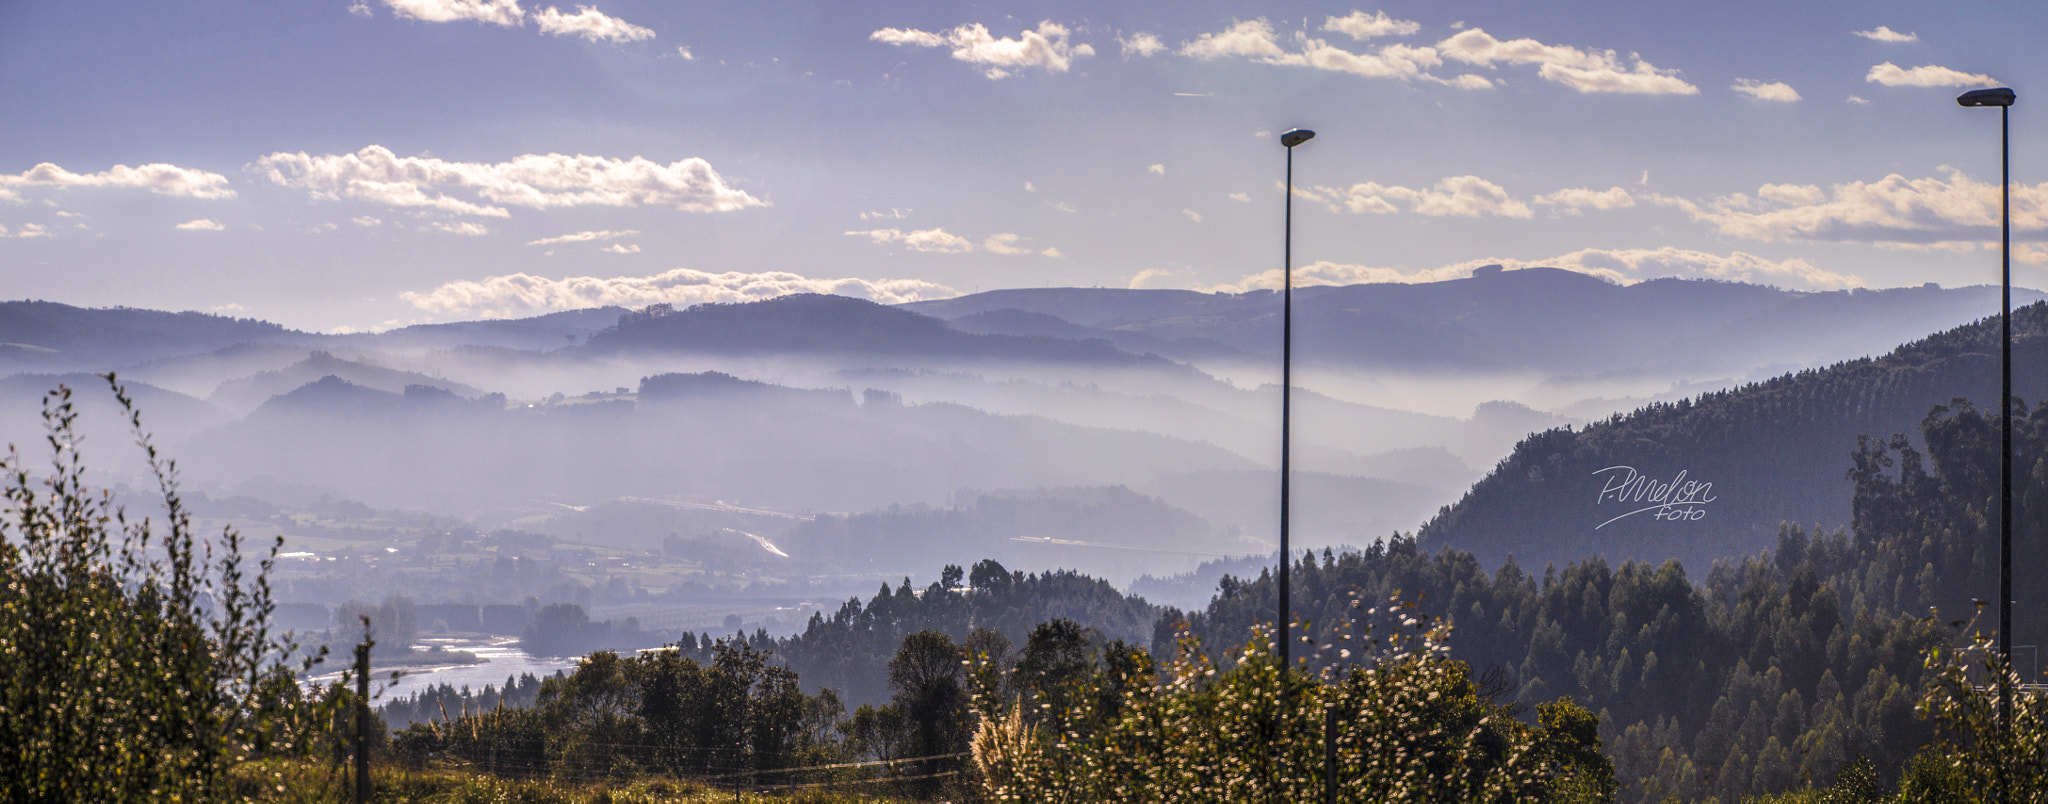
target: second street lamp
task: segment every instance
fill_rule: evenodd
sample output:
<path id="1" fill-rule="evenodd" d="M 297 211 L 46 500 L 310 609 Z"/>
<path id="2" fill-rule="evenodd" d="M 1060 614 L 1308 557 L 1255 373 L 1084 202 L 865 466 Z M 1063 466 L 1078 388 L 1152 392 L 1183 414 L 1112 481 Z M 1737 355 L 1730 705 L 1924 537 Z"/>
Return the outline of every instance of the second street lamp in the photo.
<path id="1" fill-rule="evenodd" d="M 1291 332 L 1291 238 L 1292 152 L 1295 147 L 1313 138 L 1316 134 L 1311 130 L 1296 128 L 1280 134 L 1280 141 L 1287 151 L 1285 215 L 1283 257 L 1283 365 L 1280 482 L 1277 654 L 1283 674 L 1290 665 L 1290 547 L 1289 540 L 1290 482 Z"/>
<path id="2" fill-rule="evenodd" d="M 2002 260 L 2000 409 L 2001 413 L 2000 524 L 1999 655 L 2011 672 L 2012 607 L 2012 442 L 2010 289 L 2010 239 L 2009 110 L 2017 96 L 2011 88 L 1992 88 L 1969 91 L 1957 97 L 1957 103 L 1964 107 L 1998 107 L 2001 115 L 2001 256 Z M 2012 728 L 2010 684 L 1999 683 L 2001 729 L 2009 734 Z M 2000 801 L 2009 801 L 2006 775 L 2001 764 L 1998 781 Z"/>

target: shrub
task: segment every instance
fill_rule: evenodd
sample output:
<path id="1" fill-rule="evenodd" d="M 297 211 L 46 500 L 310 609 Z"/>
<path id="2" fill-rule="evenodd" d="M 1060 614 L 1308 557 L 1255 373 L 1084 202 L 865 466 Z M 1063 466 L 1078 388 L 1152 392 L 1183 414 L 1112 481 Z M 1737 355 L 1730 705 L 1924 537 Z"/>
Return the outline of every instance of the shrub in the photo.
<path id="1" fill-rule="evenodd" d="M 130 520 L 108 493 L 87 488 L 70 389 L 61 387 L 45 396 L 42 412 L 51 459 L 46 477 L 34 478 L 14 446 L 0 463 L 6 508 L 0 512 L 0 655 L 0 768 L 0 800 L 24 801 L 210 800 L 229 794 L 229 769 L 260 753 L 284 749 L 320 719 L 300 705 L 289 643 L 270 632 L 267 622 L 274 606 L 266 580 L 279 545 L 250 573 L 239 534 L 228 528 L 216 540 L 198 537 L 178 494 L 176 464 L 159 455 L 142 428 L 140 415 L 120 384 L 107 374 L 114 395 L 130 422 L 165 505 L 162 522 Z"/>

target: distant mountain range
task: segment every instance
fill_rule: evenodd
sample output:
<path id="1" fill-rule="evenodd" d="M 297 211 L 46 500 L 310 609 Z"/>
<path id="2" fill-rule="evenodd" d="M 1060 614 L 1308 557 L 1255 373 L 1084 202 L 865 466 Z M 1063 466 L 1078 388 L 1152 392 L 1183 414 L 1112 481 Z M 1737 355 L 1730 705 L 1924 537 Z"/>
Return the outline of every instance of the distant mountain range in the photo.
<path id="1" fill-rule="evenodd" d="M 1876 354 L 1900 343 L 1983 316 L 1997 308 L 1996 286 L 1800 292 L 1733 282 L 1661 279 L 1623 286 L 1575 272 L 1546 268 L 1505 271 L 1481 269 L 1469 278 L 1430 283 L 1303 287 L 1295 291 L 1295 357 L 1307 363 L 1432 372 L 1506 370 L 1583 375 L 1652 371 L 1692 375 L 1746 371 L 1761 366 L 1799 367 Z M 1269 359 L 1280 351 L 1277 293 L 1205 294 L 1186 290 L 1006 289 L 901 306 L 979 332 L 1106 338 L 1125 348 L 1189 360 Z M 2042 300 L 2044 293 L 2016 289 L 2015 305 Z"/>
<path id="2" fill-rule="evenodd" d="M 531 318 L 427 325 L 371 334 L 325 335 L 217 315 L 0 302 L 0 437 L 26 446 L 40 434 L 38 397 L 57 382 L 92 388 L 91 372 L 117 370 L 136 392 L 148 425 L 199 482 L 220 493 L 285 485 L 377 505 L 528 524 L 627 497 L 849 513 L 896 506 L 944 506 L 964 490 L 1123 489 L 1207 521 L 1197 546 L 1150 546 L 1220 555 L 1269 545 L 1276 503 L 1278 298 L 1274 293 L 1210 294 L 1171 290 L 1015 289 L 895 306 L 842 297 L 800 294 L 751 303 L 579 310 Z M 1304 544 L 1362 543 L 1421 525 L 1424 540 L 1475 550 L 1485 559 L 1684 558 L 1691 566 L 1767 544 L 1780 521 L 1846 522 L 1845 463 L 1858 435 L 1911 431 L 1928 407 L 1957 395 L 1990 401 L 1983 323 L 1963 326 L 1996 308 L 1994 287 L 1802 293 L 1728 282 L 1658 280 L 1624 287 L 1563 270 L 1481 271 L 1470 278 L 1429 284 L 1299 288 L 1296 300 L 1296 538 Z M 1716 499 L 1700 519 L 1612 518 L 1608 467 L 1626 467 L 1643 480 L 1712 482 Z M 1034 547 L 1060 559 L 1119 549 L 1116 572 L 1145 571 L 1139 545 Z M 2025 312 L 2024 367 L 2048 360 L 2038 305 Z M 98 441 L 127 441 L 98 401 L 86 395 L 87 430 Z M 2039 399 L 2048 376 L 2035 370 L 2020 388 Z"/>

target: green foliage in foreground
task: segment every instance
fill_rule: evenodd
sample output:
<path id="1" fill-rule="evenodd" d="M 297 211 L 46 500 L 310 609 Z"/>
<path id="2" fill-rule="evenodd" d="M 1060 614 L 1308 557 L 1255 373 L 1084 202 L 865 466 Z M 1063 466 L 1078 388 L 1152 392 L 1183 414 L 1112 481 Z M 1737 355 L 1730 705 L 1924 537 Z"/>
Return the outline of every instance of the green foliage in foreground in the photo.
<path id="1" fill-rule="evenodd" d="M 495 776 L 466 769 L 435 768 L 431 769 L 386 769 L 373 771 L 372 802 L 432 804 L 725 804 L 736 801 L 746 804 L 853 804 L 860 801 L 887 804 L 904 800 L 870 790 L 837 790 L 817 789 L 764 793 L 738 792 L 698 783 L 658 777 L 581 782 L 567 777 L 524 778 Z M 336 804 L 353 801 L 353 789 L 346 775 L 321 764 L 295 761 L 266 761 L 244 766 L 232 774 L 238 796 L 265 804 Z"/>
<path id="2" fill-rule="evenodd" d="M 270 558 L 249 574 L 238 535 L 228 529 L 217 542 L 197 537 L 176 491 L 176 470 L 142 435 L 139 414 L 110 375 L 117 399 L 130 417 L 162 495 L 166 515 L 153 531 L 150 520 L 130 521 L 109 496 L 86 488 L 70 391 L 60 388 L 45 398 L 44 415 L 51 460 L 45 476 L 37 480 L 14 448 L 0 462 L 6 505 L 0 514 L 0 666 L 0 801 L 204 801 L 226 796 L 229 770 L 259 753 L 285 750 L 316 719 L 298 705 L 290 646 L 268 631 Z"/>
<path id="3" fill-rule="evenodd" d="M 1612 767 L 1599 753 L 1596 716 L 1566 700 L 1544 704 L 1535 727 L 1516 719 L 1516 709 L 1493 703 L 1474 682 L 1465 663 L 1443 657 L 1445 627 L 1406 615 L 1385 643 L 1361 639 L 1359 661 L 1316 677 L 1279 667 L 1268 633 L 1256 633 L 1227 670 L 1208 659 L 1191 636 L 1162 674 L 1144 650 L 1118 646 L 1097 671 L 1024 683 L 1007 705 L 983 683 L 975 703 L 983 715 L 972 749 L 993 800 L 1031 802 L 1128 801 L 1220 802 L 1321 800 L 1325 790 L 1326 719 L 1335 714 L 1336 784 L 1346 802 L 1411 802 L 1608 801 L 1614 794 Z"/>

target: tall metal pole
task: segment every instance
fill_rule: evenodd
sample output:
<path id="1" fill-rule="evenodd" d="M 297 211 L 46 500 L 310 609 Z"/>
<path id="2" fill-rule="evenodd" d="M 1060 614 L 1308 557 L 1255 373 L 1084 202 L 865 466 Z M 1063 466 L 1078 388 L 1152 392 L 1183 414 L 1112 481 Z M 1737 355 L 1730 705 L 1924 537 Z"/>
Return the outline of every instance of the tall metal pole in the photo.
<path id="1" fill-rule="evenodd" d="M 2012 418 L 2010 296 L 2009 123 L 2009 106 L 2001 106 L 2001 246 L 2002 268 L 2001 335 L 2002 344 L 2001 409 L 2002 428 L 2000 498 L 2000 613 L 1999 650 L 2009 672 L 2011 669 L 2012 619 L 2012 433 L 2014 426 Z M 2011 737 L 2012 728 L 2010 684 L 2000 683 L 2001 727 L 2007 738 Z"/>
<path id="2" fill-rule="evenodd" d="M 1280 135 L 1281 144 L 1287 149 L 1283 282 L 1283 370 L 1280 478 L 1279 558 L 1278 593 L 1277 653 L 1283 673 L 1290 665 L 1290 565 L 1289 520 L 1290 506 L 1291 329 L 1291 266 L 1292 151 L 1294 147 L 1313 138 L 1316 132 L 1297 127 Z"/>
<path id="3" fill-rule="evenodd" d="M 2010 226 L 2009 107 L 2016 101 L 2016 93 L 2010 88 L 1999 87 L 1968 91 L 1957 97 L 1958 104 L 1966 108 L 1997 107 L 2001 109 L 2001 238 L 2002 288 L 2000 318 L 2001 328 L 2001 376 L 2000 399 L 2001 426 L 2000 475 L 2000 570 L 1998 650 L 2007 672 L 2011 673 L 2012 603 L 2011 569 L 2012 559 L 2012 488 L 2011 469 L 2012 451 L 2010 287 Z M 1999 704 L 2001 737 L 2011 738 L 2012 726 L 2010 685 L 2001 678 Z M 2000 761 L 1995 780 L 1999 801 L 2011 800 L 2006 763 Z"/>
<path id="4" fill-rule="evenodd" d="M 1283 370 L 1280 477 L 1278 608 L 1277 640 L 1279 660 L 1283 675 L 1290 664 L 1290 582 L 1291 566 L 1289 536 L 1290 480 L 1291 352 L 1291 248 L 1292 146 L 1287 151 L 1283 282 Z"/>

